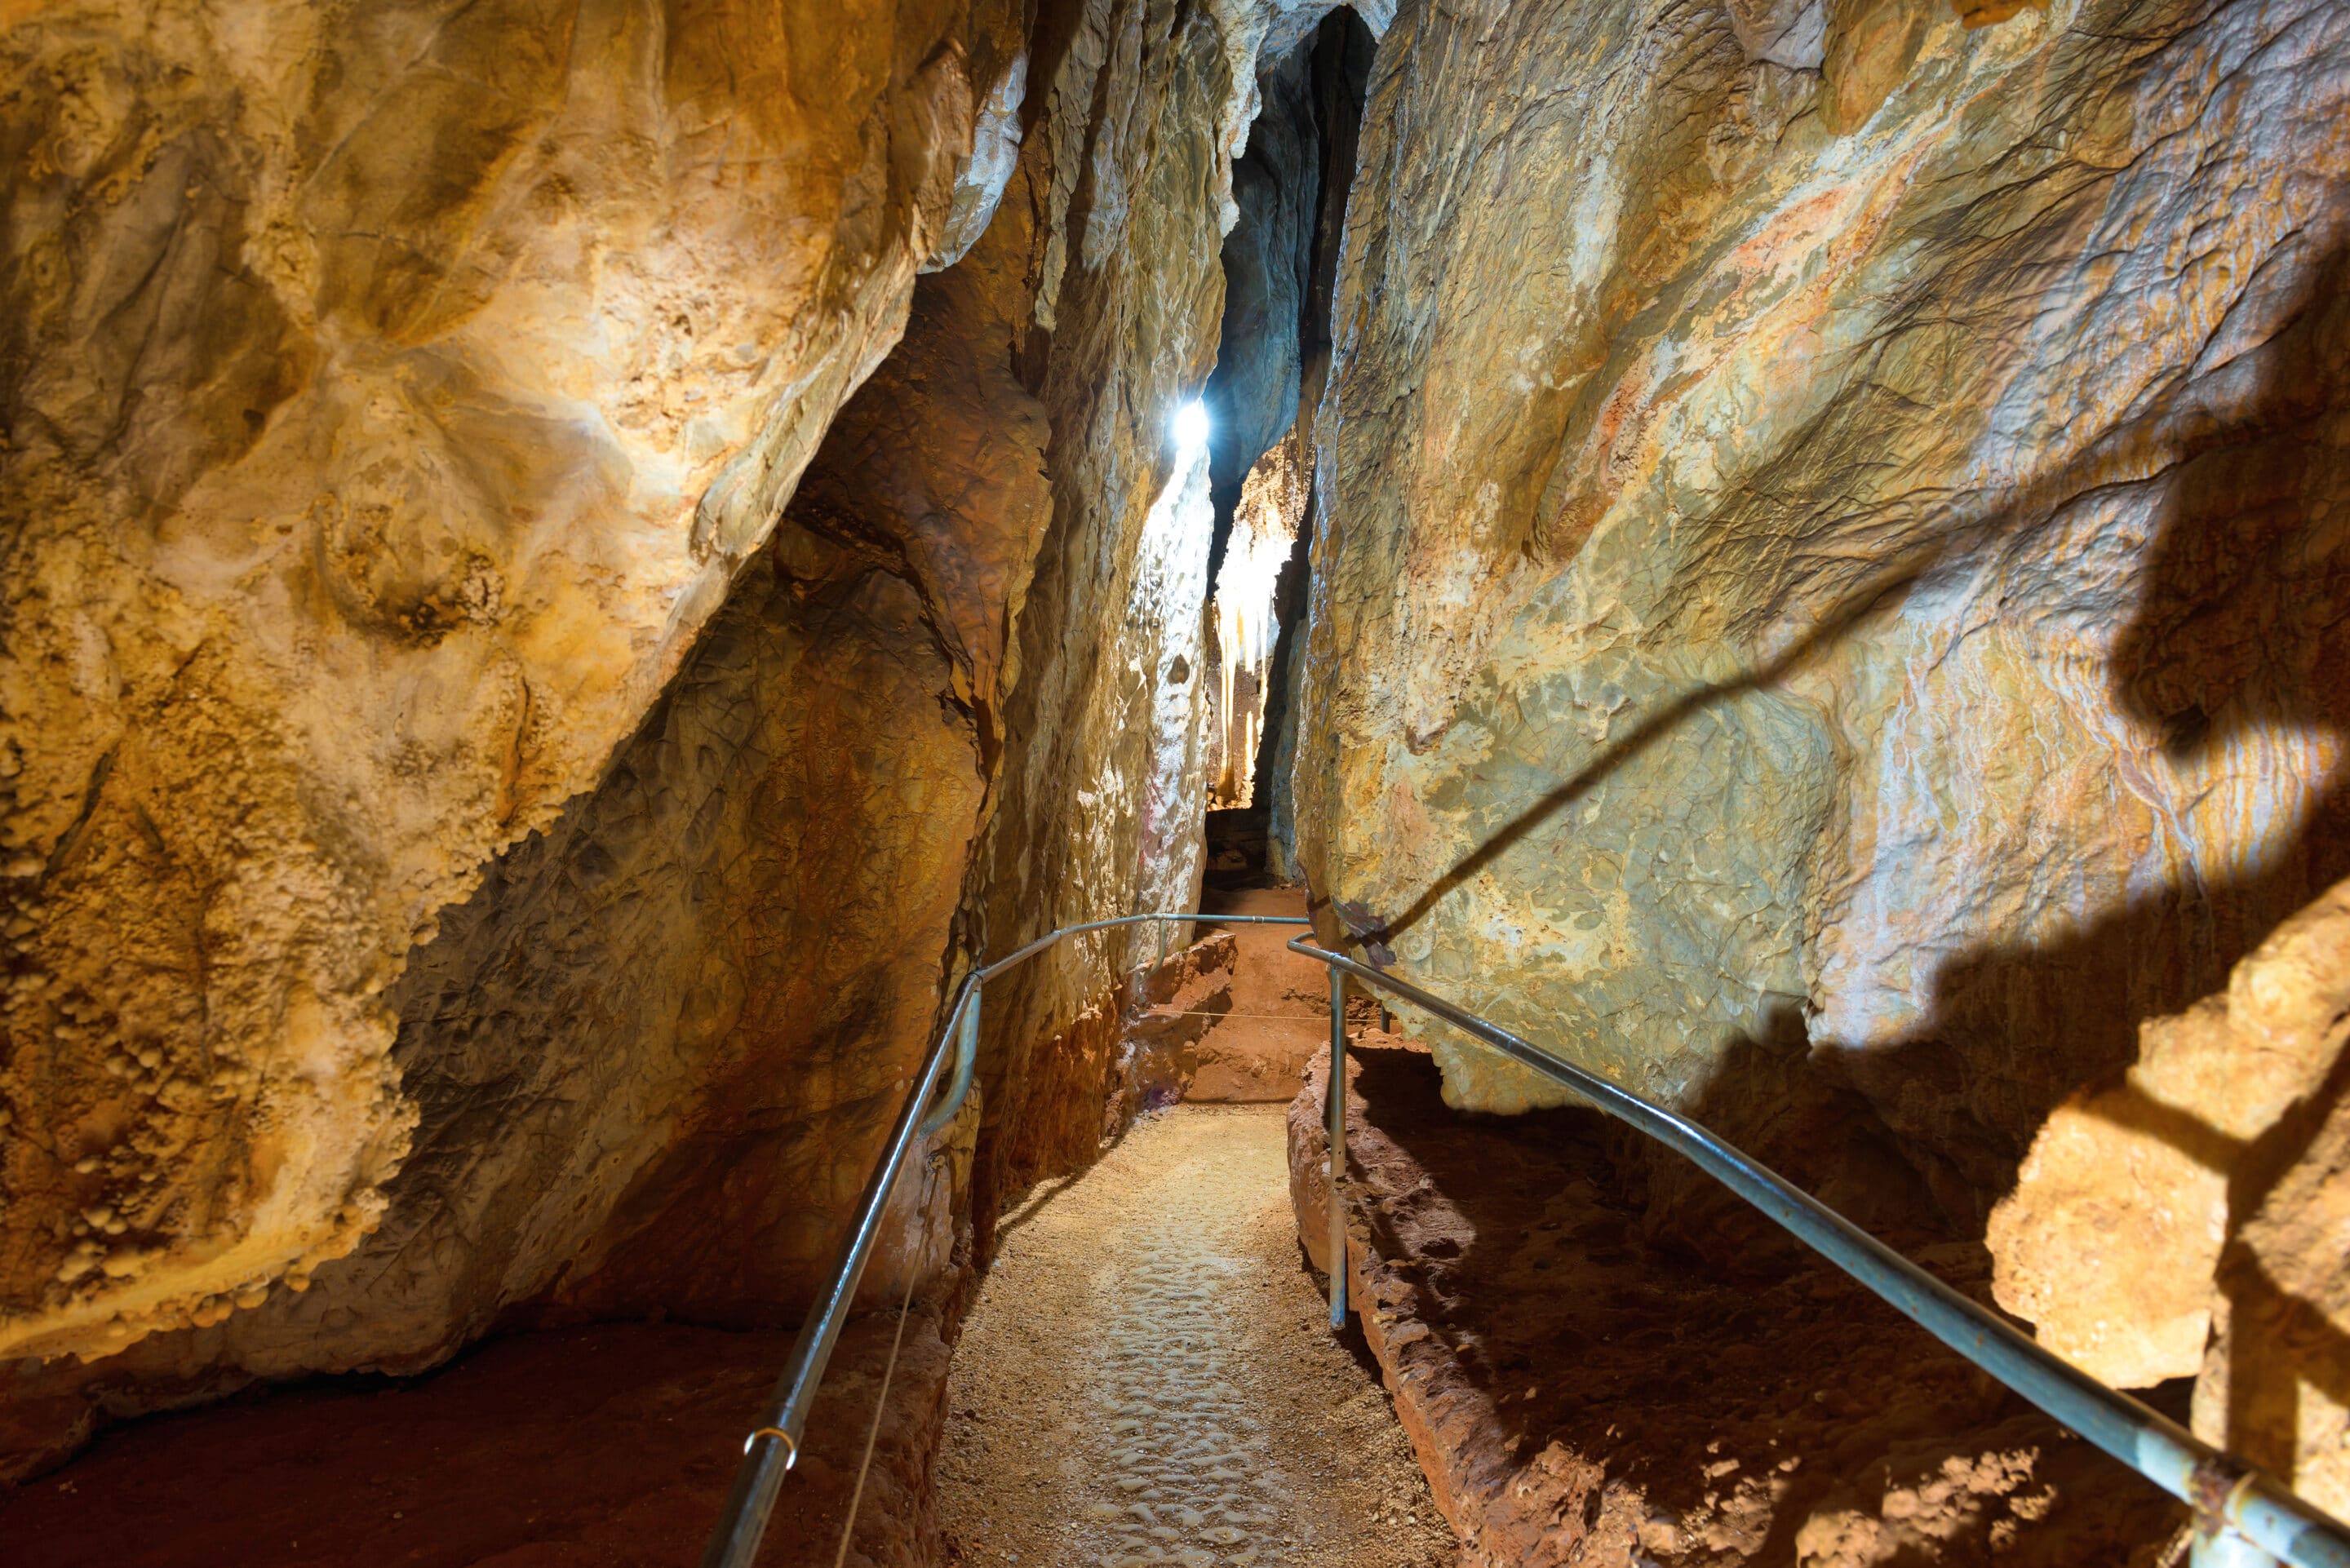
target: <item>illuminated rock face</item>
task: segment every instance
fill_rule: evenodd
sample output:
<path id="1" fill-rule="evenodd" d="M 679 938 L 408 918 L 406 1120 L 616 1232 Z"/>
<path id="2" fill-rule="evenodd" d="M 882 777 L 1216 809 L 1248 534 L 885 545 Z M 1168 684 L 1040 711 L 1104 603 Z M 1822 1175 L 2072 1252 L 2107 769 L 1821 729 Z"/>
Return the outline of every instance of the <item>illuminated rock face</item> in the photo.
<path id="1" fill-rule="evenodd" d="M 2326 5 L 2059 4 L 1973 31 L 1937 6 L 1855 15 L 1747 19 L 1652 5 L 1480 4 L 1407 12 L 1381 45 L 1347 236 L 1330 386 L 1320 407 L 1312 643 L 1295 774 L 1305 867 L 1414 976 L 1656 1096 L 1738 1124 L 1749 1054 L 1864 1091 L 1952 1214 L 1980 1220 L 2054 1105 L 2131 1056 L 2137 1023 L 2220 987 L 2231 962 L 2344 870 L 2339 787 L 2350 566 L 2339 542 L 2350 422 L 2342 256 L 2350 238 L 2350 17 Z M 1542 1087 L 1434 1033 L 1455 1102 L 1503 1110 L 1545 1100 Z"/>
<path id="2" fill-rule="evenodd" d="M 1001 90 L 1024 52 L 1021 6 L 988 1 L 743 5 L 688 3 L 663 10 L 487 5 L 11 6 L 0 47 L 13 90 L 0 114 L 15 235 L 5 271 L 6 667 L 0 672 L 11 958 L 0 1261 L 0 1354 L 103 1353 L 162 1325 L 208 1324 L 348 1251 L 375 1223 L 417 1127 L 384 992 L 493 852 L 550 823 L 634 729 L 763 539 L 835 410 L 896 338 L 915 273 L 982 220 L 972 153 L 1001 140 Z"/>
<path id="3" fill-rule="evenodd" d="M 1071 920 L 1191 903 L 1200 877 L 1205 462 L 1170 441 L 1166 414 L 1207 376 L 1222 294 L 1217 247 L 1255 41 L 1288 24 L 1276 8 L 1095 4 L 1056 11 L 1032 41 L 1020 6 L 907 5 L 545 16 L 511 6 L 281 14 L 222 32 L 203 18 L 43 11 L 0 36 L 27 90 L 2 107 L 26 250 L 8 265 L 9 663 L 5 675 L 13 943 L 0 1325 L 0 1445 L 16 1462 L 70 1442 L 98 1407 L 123 1414 L 267 1375 L 429 1365 L 494 1323 L 660 1310 L 711 1321 L 790 1321 L 801 1308 L 951 985 L 971 961 Z M 979 1106 L 946 1136 L 937 1189 L 904 1195 L 873 1289 L 944 1257 L 969 1173 L 996 1183 L 1067 1130 L 1021 1120 L 1028 1061 L 1118 985 L 1129 941 L 1073 946 L 993 991 Z"/>

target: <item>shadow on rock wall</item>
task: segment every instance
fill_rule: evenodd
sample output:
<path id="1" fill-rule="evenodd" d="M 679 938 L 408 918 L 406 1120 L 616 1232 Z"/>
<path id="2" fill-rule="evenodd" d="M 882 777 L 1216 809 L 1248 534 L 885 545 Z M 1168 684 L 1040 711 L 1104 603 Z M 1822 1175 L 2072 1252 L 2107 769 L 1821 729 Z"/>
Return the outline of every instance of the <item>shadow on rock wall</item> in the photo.
<path id="1" fill-rule="evenodd" d="M 2256 742 L 2284 731 L 2350 735 L 2350 561 L 2341 551 L 2340 496 L 2350 493 L 2341 428 L 2350 400 L 2350 269 L 2340 257 L 2320 268 L 2276 267 L 2319 280 L 2281 331 L 2194 383 L 2233 404 L 2224 414 L 2200 403 L 2166 412 L 2178 456 L 2161 476 L 2169 494 L 2148 547 L 2137 612 L 2113 648 L 2110 689 L 2122 718 L 2159 731 L 2169 760 L 2262 763 Z M 2048 1112 L 2067 1095 L 2132 1060 L 2140 1019 L 2175 1011 L 2225 984 L 2230 969 L 2282 919 L 2350 870 L 2350 803 L 2335 784 L 2295 823 L 2238 823 L 2250 853 L 2234 870 L 2158 889 L 2057 940 L 1966 951 L 1937 976 L 1933 1018 L 1893 1044 L 1813 1057 L 1819 1096 L 1860 1090 L 1953 1220 L 1976 1232 Z M 1780 686 L 1828 659 L 1865 622 L 1897 610 L 1907 592 L 1939 567 L 1997 548 L 2015 513 L 1953 530 L 1909 558 L 1890 562 L 1784 650 L 1740 679 L 1697 690 L 1661 708 L 1481 844 L 1391 919 L 1343 904 L 1338 914 L 1377 962 L 1391 961 L 1390 942 L 1509 851 L 1697 715 L 1750 691 Z M 1694 1099 L 1727 1130 L 1765 1131 L 1760 1106 L 1799 1086 L 1784 1047 L 1748 1041 Z M 2085 493 L 2108 452 L 2101 443 L 2054 483 L 2059 494 Z M 2178 1121 L 2170 1133 L 2189 1154 L 2208 1147 L 2208 1133 Z M 2052 1017 L 2076 1021 L 2064 1040 L 2048 1040 L 2034 1025 Z M 2113 766 L 2132 789 L 2132 759 L 2116 751 Z M 1751 1071 L 1767 1061 L 1775 1087 L 1762 1092 Z M 2255 378 L 2256 391 L 2240 399 L 2230 375 Z M 2223 323 L 2205 358 L 2215 358 L 2229 332 Z"/>
<path id="2" fill-rule="evenodd" d="M 2257 379 L 2254 392 L 2225 414 L 2199 406 L 2180 412 L 2178 443 L 2132 620 L 2115 643 L 2109 674 L 2116 709 L 2126 720 L 2158 730 L 2167 760 L 2250 772 L 2264 765 L 2261 742 L 2296 732 L 2334 747 L 2350 732 L 2350 557 L 2341 548 L 2350 474 L 2344 441 L 2350 404 L 2350 264 L 2340 255 L 2303 275 L 2317 280 L 2281 331 L 2223 371 Z M 2059 1100 L 2134 1060 L 2140 1021 L 2176 1012 L 2226 986 L 2230 969 L 2284 919 L 2350 872 L 2350 803 L 2336 772 L 2297 821 L 2241 820 L 2235 862 L 2213 876 L 2157 888 L 2061 940 L 1968 951 L 1939 973 L 1934 1019 L 1892 1050 L 1843 1053 L 1843 1064 L 1898 1130 L 1939 1152 L 1955 1168 L 1929 1171 L 1946 1204 L 1976 1219 L 2012 1183 L 2015 1164 Z M 2208 1165 L 2227 1162 L 2229 1139 L 2188 1115 L 2147 1102 L 2143 1127 Z M 2074 1021 L 2071 1038 L 2050 1042 L 2016 1025 L 2055 1016 Z M 2116 756 L 2125 784 L 2136 787 L 2127 756 Z M 2206 358 L 2229 335 L 2223 323 Z"/>

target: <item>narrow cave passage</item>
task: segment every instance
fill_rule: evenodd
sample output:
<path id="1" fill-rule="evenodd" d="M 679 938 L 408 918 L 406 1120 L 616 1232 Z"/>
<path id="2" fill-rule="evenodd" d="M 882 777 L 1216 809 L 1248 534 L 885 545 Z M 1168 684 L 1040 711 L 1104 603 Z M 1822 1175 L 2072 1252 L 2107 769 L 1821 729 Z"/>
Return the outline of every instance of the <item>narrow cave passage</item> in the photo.
<path id="1" fill-rule="evenodd" d="M 722 1519 L 741 1568 L 2243 1568 L 2214 1511 L 2265 1499 L 2314 1568 L 2349 1560 L 2350 1386 L 2350 6 L 2342 0 L 12 0 L 0 17 L 0 1568 L 645 1568 L 697 1562 Z M 1283 944 L 1305 922 L 1358 996 Z"/>
<path id="2" fill-rule="evenodd" d="M 1217 364 L 1201 400 L 1211 423 L 1211 483 L 1215 509 L 1207 691 L 1208 882 L 1211 888 L 1299 880 L 1290 781 L 1304 667 L 1302 642 L 1315 519 L 1315 421 L 1330 367 L 1332 310 L 1366 95 L 1378 44 L 1357 13 L 1343 5 L 1259 75 L 1260 111 L 1232 175 L 1237 222 L 1222 247 L 1226 292 Z"/>

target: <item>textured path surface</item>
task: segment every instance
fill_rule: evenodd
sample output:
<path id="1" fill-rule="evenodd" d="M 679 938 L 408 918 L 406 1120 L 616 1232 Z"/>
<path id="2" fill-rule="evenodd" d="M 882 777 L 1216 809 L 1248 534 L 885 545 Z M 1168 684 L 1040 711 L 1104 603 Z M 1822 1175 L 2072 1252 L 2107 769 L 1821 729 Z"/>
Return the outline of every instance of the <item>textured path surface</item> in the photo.
<path id="1" fill-rule="evenodd" d="M 1073 1183 L 1043 1190 L 1004 1221 L 1003 1246 L 954 1358 L 940 1503 L 951 1554 L 969 1563 L 1106 1568 L 1139 1564 L 1359 1564 L 1419 1568 L 1450 1563 L 1454 1551 L 1376 1376 L 1329 1334 L 1314 1278 L 1302 1270 L 1287 1199 L 1283 1117 L 1278 1107 L 1183 1106 L 1139 1125 L 1117 1149 Z"/>

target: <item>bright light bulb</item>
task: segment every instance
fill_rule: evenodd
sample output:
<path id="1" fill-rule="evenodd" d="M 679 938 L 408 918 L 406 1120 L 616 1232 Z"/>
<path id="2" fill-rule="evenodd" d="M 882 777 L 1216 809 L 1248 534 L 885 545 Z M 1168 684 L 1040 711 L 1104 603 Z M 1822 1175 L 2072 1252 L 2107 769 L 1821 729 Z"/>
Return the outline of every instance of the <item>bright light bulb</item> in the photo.
<path id="1" fill-rule="evenodd" d="M 1179 446 L 1187 448 L 1203 443 L 1211 432 L 1209 416 L 1202 403 L 1196 399 L 1184 403 L 1177 411 L 1174 421 L 1174 434 Z"/>

